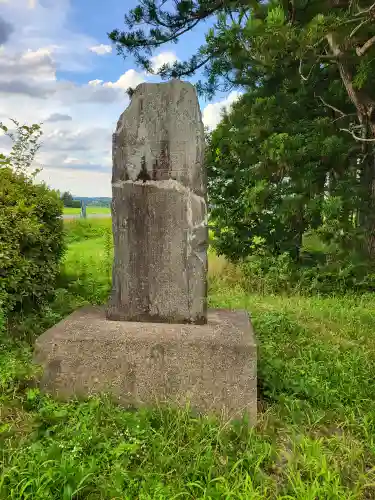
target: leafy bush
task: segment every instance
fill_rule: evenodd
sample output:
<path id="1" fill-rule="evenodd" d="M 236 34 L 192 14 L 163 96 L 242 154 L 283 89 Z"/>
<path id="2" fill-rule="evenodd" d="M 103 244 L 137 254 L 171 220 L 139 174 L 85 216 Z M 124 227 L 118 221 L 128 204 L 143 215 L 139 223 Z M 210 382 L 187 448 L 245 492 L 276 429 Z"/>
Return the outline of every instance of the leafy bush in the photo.
<path id="1" fill-rule="evenodd" d="M 342 294 L 349 292 L 373 292 L 375 289 L 375 274 L 372 263 L 358 262 L 349 256 L 344 259 L 330 260 L 329 257 L 325 263 L 317 263 L 312 267 L 301 268 L 299 274 L 299 280 L 298 287 L 302 290 L 308 290 L 311 294 L 318 293 L 322 295 L 331 293 Z"/>
<path id="2" fill-rule="evenodd" d="M 64 249 L 62 211 L 62 204 L 57 194 L 46 186 L 42 184 L 37 184 L 23 174 L 14 172 L 9 167 L 2 167 L 0 171 L 0 271 L 1 275 L 0 286 L 0 293 L 5 292 L 4 310 L 9 311 L 22 304 L 30 303 L 37 304 L 53 291 L 54 282 L 59 270 L 59 264 Z"/>
<path id="3" fill-rule="evenodd" d="M 243 278 L 243 282 L 244 288 L 250 291 L 267 294 L 286 292 L 292 292 L 295 288 L 297 279 L 296 270 L 288 253 L 284 253 L 280 255 L 276 256 L 263 252 L 259 252 L 247 258 L 242 262 L 241 267 Z"/>
<path id="4" fill-rule="evenodd" d="M 50 189 L 45 185 L 36 183 L 34 179 L 38 170 L 31 171 L 30 168 L 35 155 L 39 148 L 40 129 L 39 125 L 21 126 L 13 119 L 16 129 L 16 134 L 9 132 L 7 127 L 0 123 L 0 129 L 13 140 L 13 146 L 9 155 L 0 154 L 0 296 L 2 300 L 1 308 L 3 316 L 21 306 L 38 305 L 53 292 L 55 279 L 59 271 L 59 263 L 64 251 L 64 239 L 62 215 L 63 206 L 57 192 Z"/>
<path id="5" fill-rule="evenodd" d="M 300 262 L 296 263 L 287 252 L 276 257 L 263 251 L 259 251 L 251 256 L 243 260 L 240 265 L 242 273 L 242 285 L 244 289 L 254 292 L 269 294 L 288 293 L 286 294 L 300 293 L 306 295 L 318 294 L 322 295 L 339 294 L 344 294 L 348 292 L 375 292 L 375 271 L 370 263 L 364 262 L 352 255 L 343 257 L 336 254 L 313 252 L 302 253 Z"/>

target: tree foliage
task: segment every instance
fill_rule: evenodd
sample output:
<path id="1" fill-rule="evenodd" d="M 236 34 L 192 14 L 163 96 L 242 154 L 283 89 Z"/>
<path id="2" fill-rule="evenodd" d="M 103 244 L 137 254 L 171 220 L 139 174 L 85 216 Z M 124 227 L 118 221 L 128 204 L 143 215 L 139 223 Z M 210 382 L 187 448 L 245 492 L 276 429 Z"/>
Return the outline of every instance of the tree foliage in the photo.
<path id="1" fill-rule="evenodd" d="M 244 94 L 209 137 L 207 152 L 207 161 L 210 201 L 213 206 L 212 217 L 220 231 L 220 237 L 216 239 L 217 249 L 232 258 L 249 255 L 259 244 L 266 245 L 275 255 L 287 251 L 298 260 L 302 243 L 302 237 L 306 230 L 319 229 L 328 239 L 339 238 L 339 233 L 327 234 L 328 213 L 324 217 L 328 193 L 345 201 L 340 218 L 340 228 L 346 227 L 345 235 L 354 228 L 350 220 L 358 188 L 355 178 L 356 170 L 349 167 L 356 158 L 358 147 L 353 139 L 340 133 L 338 126 L 324 106 L 319 106 L 314 96 L 314 88 L 324 95 L 329 91 L 330 83 L 329 75 L 321 76 L 321 72 L 329 73 L 327 69 L 318 70 L 308 85 L 300 85 L 297 75 L 298 71 L 295 67 L 280 83 L 277 90 L 270 80 L 259 87 Z M 335 179 L 335 184 L 327 185 L 329 178 Z"/>
<path id="2" fill-rule="evenodd" d="M 184 34 L 211 17 L 216 17 L 216 22 L 206 35 L 206 41 L 188 61 L 179 62 L 159 68 L 157 72 L 163 78 L 191 76 L 200 68 L 205 68 L 206 81 L 198 87 L 210 93 L 216 90 L 220 81 L 228 85 L 241 85 L 254 83 L 252 76 L 253 68 L 267 71 L 279 61 L 299 61 L 301 78 L 305 78 L 311 68 L 320 63 L 337 66 L 344 82 L 346 73 L 350 72 L 353 88 L 346 88 L 352 100 L 357 95 L 374 92 L 371 84 L 374 68 L 375 29 L 374 25 L 375 5 L 367 0 L 363 2 L 344 0 L 320 0 L 316 2 L 305 0 L 274 1 L 260 2 L 256 0 L 176 0 L 171 10 L 166 0 L 140 0 L 139 4 L 125 15 L 126 31 L 115 29 L 108 35 L 116 46 L 118 53 L 126 57 L 129 53 L 148 71 L 153 71 L 150 58 L 154 51 L 167 43 L 178 43 Z"/>
<path id="3" fill-rule="evenodd" d="M 15 119 L 10 119 L 15 126 L 15 131 L 11 130 L 0 121 L 0 130 L 12 140 L 12 147 L 9 155 L 0 154 L 0 166 L 11 166 L 14 172 L 28 176 L 34 177 L 40 172 L 40 168 L 30 170 L 36 155 L 41 145 L 40 141 L 42 134 L 42 132 L 40 124 L 22 125 Z"/>
<path id="4" fill-rule="evenodd" d="M 210 179 L 210 197 L 214 206 L 213 215 L 221 231 L 217 243 L 221 250 L 232 257 L 247 255 L 262 240 L 275 255 L 285 250 L 298 259 L 303 232 L 316 229 L 323 239 L 335 243 L 343 251 L 359 251 L 365 256 L 375 257 L 375 89 L 375 2 L 354 0 L 272 0 L 265 2 L 254 0 L 177 0 L 172 4 L 163 0 L 140 0 L 139 5 L 125 15 L 125 31 L 115 30 L 108 34 L 122 56 L 131 54 L 142 67 L 152 72 L 151 55 L 166 43 L 176 43 L 183 39 L 183 35 L 211 17 L 214 21 L 213 27 L 207 30 L 204 44 L 188 60 L 164 66 L 156 72 L 163 78 L 190 76 L 203 69 L 203 76 L 197 84 L 198 91 L 211 97 L 217 90 L 243 89 L 244 96 L 209 139 L 208 164 Z"/>

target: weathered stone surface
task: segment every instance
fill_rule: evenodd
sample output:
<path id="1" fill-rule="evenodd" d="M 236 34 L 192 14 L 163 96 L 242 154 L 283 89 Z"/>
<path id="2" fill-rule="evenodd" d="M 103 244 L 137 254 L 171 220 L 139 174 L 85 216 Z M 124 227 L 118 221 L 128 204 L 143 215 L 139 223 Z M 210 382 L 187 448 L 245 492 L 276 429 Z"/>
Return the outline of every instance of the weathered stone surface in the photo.
<path id="1" fill-rule="evenodd" d="M 205 196 L 206 190 L 206 181 L 204 173 L 204 128 L 200 109 L 195 89 L 190 83 L 179 80 L 173 80 L 166 83 L 142 83 L 135 90 L 129 106 L 121 115 L 114 134 L 112 147 L 113 159 L 113 184 L 123 181 L 151 180 L 155 181 L 173 178 L 199 195 Z"/>
<path id="2" fill-rule="evenodd" d="M 255 424 L 257 400 L 256 365 L 256 347 L 248 314 L 244 311 L 210 310 L 208 314 L 208 324 L 202 325 L 170 324 L 108 321 L 102 308 L 87 307 L 77 311 L 39 337 L 36 343 L 35 362 L 44 367 L 41 389 L 61 399 L 68 399 L 106 392 L 111 394 L 123 405 L 137 406 L 167 403 L 185 406 L 188 402 L 194 410 L 205 413 L 216 413 L 226 419 L 241 417 L 246 413 L 251 424 Z"/>
<path id="3" fill-rule="evenodd" d="M 107 311 L 108 319 L 117 320 L 204 324 L 207 320 L 206 287 L 208 232 L 207 228 L 206 183 L 203 165 L 204 157 L 204 131 L 199 105 L 194 87 L 188 83 L 174 80 L 163 84 L 142 84 L 137 87 L 127 110 L 121 115 L 113 139 L 113 173 L 112 184 L 113 196 L 112 207 L 114 246 L 113 288 Z"/>

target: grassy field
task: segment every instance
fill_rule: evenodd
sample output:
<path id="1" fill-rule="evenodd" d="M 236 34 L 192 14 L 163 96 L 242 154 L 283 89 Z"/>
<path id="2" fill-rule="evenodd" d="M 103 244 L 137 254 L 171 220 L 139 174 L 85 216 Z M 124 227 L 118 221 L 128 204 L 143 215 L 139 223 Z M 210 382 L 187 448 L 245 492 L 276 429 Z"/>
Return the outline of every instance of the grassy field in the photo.
<path id="1" fill-rule="evenodd" d="M 88 215 L 91 214 L 110 214 L 110 208 L 108 207 L 92 206 L 87 206 L 86 211 Z M 78 215 L 82 212 L 80 208 L 74 208 L 64 207 L 64 215 Z"/>
<path id="2" fill-rule="evenodd" d="M 30 361 L 32 340 L 37 335 L 76 308 L 86 303 L 103 303 L 109 291 L 112 252 L 109 219 L 67 223 L 67 239 L 69 246 L 55 300 L 39 314 L 24 314 L 7 326 L 15 340 L 3 342 L 0 354 L 0 499 L 59 499 L 68 500 L 161 499 L 316 500 L 375 499 L 375 300 L 373 296 L 330 298 L 247 295 L 242 291 L 240 272 L 210 252 L 210 306 L 245 308 L 251 313 L 259 345 L 259 422 L 256 429 L 248 429 L 238 424 L 219 425 L 213 418 L 194 418 L 186 412 L 167 409 L 123 411 L 104 398 L 66 404 L 57 403 L 30 387 L 26 380 L 33 376 Z"/>

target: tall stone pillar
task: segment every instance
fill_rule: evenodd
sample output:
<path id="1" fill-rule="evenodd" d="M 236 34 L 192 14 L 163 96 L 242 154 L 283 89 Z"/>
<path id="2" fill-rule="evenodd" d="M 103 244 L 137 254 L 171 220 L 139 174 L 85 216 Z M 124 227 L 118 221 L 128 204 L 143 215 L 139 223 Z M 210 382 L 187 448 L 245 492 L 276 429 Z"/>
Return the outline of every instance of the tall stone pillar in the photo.
<path id="1" fill-rule="evenodd" d="M 206 182 L 204 171 L 204 129 L 199 105 L 195 90 L 191 84 L 176 79 L 167 83 L 157 84 L 144 83 L 138 86 L 133 95 L 129 106 L 120 117 L 113 138 L 112 214 L 114 243 L 113 288 L 107 311 L 107 319 L 117 320 L 204 324 L 207 320 L 207 231 Z"/>

